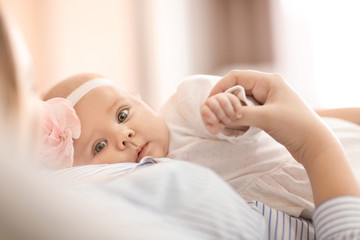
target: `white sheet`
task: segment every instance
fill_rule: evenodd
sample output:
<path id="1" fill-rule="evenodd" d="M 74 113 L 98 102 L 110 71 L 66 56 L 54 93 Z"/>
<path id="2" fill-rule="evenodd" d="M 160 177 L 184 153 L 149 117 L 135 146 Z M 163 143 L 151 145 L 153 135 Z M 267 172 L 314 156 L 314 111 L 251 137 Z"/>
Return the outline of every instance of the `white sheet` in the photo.
<path id="1" fill-rule="evenodd" d="M 343 147 L 354 172 L 360 182 L 360 126 L 351 122 L 335 118 L 322 118 L 325 123 L 329 126 L 339 140 Z"/>

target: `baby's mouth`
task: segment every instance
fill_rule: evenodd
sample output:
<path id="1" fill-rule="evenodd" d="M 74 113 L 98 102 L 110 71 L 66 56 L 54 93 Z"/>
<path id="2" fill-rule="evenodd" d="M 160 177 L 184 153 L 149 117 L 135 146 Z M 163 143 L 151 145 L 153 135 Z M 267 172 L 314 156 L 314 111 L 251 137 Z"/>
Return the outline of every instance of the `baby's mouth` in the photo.
<path id="1" fill-rule="evenodd" d="M 138 156 L 136 160 L 137 163 L 139 163 L 141 159 L 145 156 L 146 156 L 146 151 L 148 147 L 148 143 L 146 143 L 146 144 L 140 147 L 139 149 Z"/>

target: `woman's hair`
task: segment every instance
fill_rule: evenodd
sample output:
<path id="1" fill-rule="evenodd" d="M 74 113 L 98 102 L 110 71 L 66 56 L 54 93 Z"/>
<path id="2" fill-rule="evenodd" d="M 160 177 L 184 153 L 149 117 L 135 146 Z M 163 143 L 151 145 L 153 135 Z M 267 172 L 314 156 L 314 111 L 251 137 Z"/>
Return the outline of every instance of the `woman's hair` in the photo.
<path id="1" fill-rule="evenodd" d="M 30 66 L 28 60 L 30 60 L 29 53 L 21 34 L 16 24 L 16 19 L 12 17 L 11 12 L 5 12 L 4 5 L 0 5 L 0 95 L 0 130 L 1 134 L 0 139 L 0 151 L 13 152 L 13 155 L 18 154 L 30 154 L 29 151 L 34 152 L 34 148 L 38 146 L 37 141 L 34 141 L 37 137 L 36 133 L 39 132 L 39 124 L 35 124 L 39 119 L 34 118 L 38 115 L 39 111 L 34 99 L 35 94 L 31 95 L 26 81 L 32 80 L 32 76 L 29 74 Z M 11 158 L 15 159 L 15 156 Z"/>
<path id="2" fill-rule="evenodd" d="M 9 31 L 9 27 L 3 14 L 0 8 L 0 73 L 0 100 L 1 104 L 0 113 L 0 119 L 5 120 L 10 120 L 17 119 L 19 113 L 20 107 L 19 85 L 19 81 L 17 79 L 16 69 L 15 62 L 15 57 L 13 53 L 12 43 L 10 38 Z"/>

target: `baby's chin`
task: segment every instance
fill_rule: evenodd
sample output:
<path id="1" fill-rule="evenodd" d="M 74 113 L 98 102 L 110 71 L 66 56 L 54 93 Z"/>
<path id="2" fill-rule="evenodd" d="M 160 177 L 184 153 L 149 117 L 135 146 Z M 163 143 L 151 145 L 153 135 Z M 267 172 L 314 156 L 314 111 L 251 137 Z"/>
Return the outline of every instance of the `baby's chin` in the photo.
<path id="1" fill-rule="evenodd" d="M 166 147 L 162 148 L 159 148 L 154 150 L 150 155 L 151 156 L 155 158 L 163 158 L 167 156 L 168 152 L 168 148 Z"/>

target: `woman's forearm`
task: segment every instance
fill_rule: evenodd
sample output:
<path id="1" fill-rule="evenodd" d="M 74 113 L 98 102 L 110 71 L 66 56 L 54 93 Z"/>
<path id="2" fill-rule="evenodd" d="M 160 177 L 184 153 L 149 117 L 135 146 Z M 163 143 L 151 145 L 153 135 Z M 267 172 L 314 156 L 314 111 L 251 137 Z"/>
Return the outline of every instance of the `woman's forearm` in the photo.
<path id="1" fill-rule="evenodd" d="M 317 126 L 312 138 L 309 140 L 308 145 L 303 154 L 301 160 L 308 174 L 311 184 L 314 197 L 314 201 L 316 206 L 325 201 L 334 197 L 347 195 L 354 196 L 360 196 L 360 187 L 343 150 L 337 139 L 327 127 L 323 125 Z"/>

